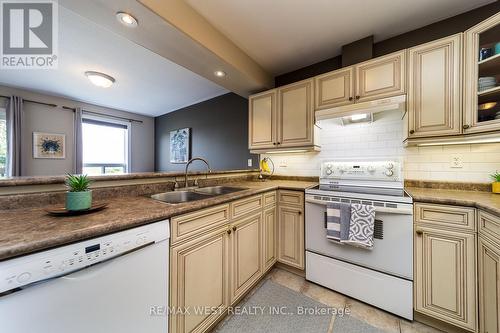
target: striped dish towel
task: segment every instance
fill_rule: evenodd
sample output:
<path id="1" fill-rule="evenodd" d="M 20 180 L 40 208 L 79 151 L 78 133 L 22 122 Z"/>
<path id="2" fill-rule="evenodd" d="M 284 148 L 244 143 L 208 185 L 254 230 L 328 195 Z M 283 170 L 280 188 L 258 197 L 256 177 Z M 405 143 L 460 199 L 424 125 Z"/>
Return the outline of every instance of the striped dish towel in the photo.
<path id="1" fill-rule="evenodd" d="M 337 241 L 341 241 L 343 239 L 347 240 L 349 233 L 349 226 L 351 218 L 351 205 L 347 203 L 327 203 L 327 233 L 326 237 L 331 240 Z"/>
<path id="2" fill-rule="evenodd" d="M 341 240 L 342 243 L 369 249 L 373 249 L 374 239 L 375 209 L 375 207 L 370 205 L 352 204 L 351 207 L 351 215 L 350 220 L 349 235 L 347 240 Z"/>

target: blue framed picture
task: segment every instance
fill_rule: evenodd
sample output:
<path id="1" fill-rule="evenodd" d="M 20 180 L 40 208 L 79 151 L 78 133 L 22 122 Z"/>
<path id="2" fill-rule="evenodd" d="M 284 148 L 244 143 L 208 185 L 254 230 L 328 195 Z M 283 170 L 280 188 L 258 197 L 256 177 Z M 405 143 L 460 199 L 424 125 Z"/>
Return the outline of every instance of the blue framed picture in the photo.
<path id="1" fill-rule="evenodd" d="M 190 128 L 184 128 L 176 130 L 170 132 L 170 162 L 178 164 L 187 163 L 190 157 Z"/>

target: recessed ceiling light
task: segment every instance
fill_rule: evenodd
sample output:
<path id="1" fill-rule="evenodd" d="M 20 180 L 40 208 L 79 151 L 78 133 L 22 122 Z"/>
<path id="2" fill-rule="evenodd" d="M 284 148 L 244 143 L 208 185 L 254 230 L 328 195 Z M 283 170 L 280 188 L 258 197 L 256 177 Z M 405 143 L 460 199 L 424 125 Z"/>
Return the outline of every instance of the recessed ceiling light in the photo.
<path id="1" fill-rule="evenodd" d="M 90 81 L 95 85 L 99 87 L 107 88 L 111 86 L 115 81 L 116 80 L 112 77 L 106 74 L 98 72 L 92 71 L 86 71 L 85 74 Z"/>
<path id="2" fill-rule="evenodd" d="M 138 20 L 133 16 L 127 13 L 123 12 L 119 12 L 117 13 L 116 14 L 117 20 L 124 25 L 128 27 L 137 27 L 138 25 Z"/>
<path id="3" fill-rule="evenodd" d="M 221 70 L 218 70 L 214 72 L 214 75 L 218 77 L 225 77 L 226 75 L 226 73 L 225 72 Z"/>

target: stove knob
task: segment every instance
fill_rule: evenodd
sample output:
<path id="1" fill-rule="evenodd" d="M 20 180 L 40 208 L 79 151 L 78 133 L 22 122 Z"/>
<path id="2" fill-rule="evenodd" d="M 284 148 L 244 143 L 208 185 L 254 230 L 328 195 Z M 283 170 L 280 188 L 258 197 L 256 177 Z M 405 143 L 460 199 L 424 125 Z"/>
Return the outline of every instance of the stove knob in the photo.
<path id="1" fill-rule="evenodd" d="M 332 173 L 332 171 L 333 170 L 330 169 L 326 170 L 326 174 L 329 175 L 333 174 Z"/>
<path id="2" fill-rule="evenodd" d="M 374 168 L 376 167 L 370 166 L 367 167 L 368 172 L 372 173 L 375 172 L 376 169 Z"/>
<path id="3" fill-rule="evenodd" d="M 31 278 L 31 274 L 29 272 L 25 272 L 21 274 L 17 277 L 17 281 L 20 283 L 23 283 L 27 281 Z"/>
<path id="4" fill-rule="evenodd" d="M 387 170 L 386 172 L 385 170 L 385 175 L 389 177 L 393 176 L 394 174 L 395 173 L 391 170 Z"/>
<path id="5" fill-rule="evenodd" d="M 393 169 L 394 165 L 392 162 L 388 162 L 390 163 L 387 163 L 385 167 L 390 170 Z"/>
<path id="6" fill-rule="evenodd" d="M 326 167 L 329 169 L 333 168 L 332 167 L 332 165 L 333 164 L 330 163 L 326 164 Z"/>

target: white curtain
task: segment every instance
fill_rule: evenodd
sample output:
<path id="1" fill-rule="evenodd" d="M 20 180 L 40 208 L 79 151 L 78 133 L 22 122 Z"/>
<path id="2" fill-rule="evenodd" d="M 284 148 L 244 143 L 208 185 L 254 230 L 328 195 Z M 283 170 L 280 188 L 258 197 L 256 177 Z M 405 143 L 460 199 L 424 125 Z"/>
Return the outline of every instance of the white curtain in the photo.
<path id="1" fill-rule="evenodd" d="M 83 171 L 83 149 L 82 144 L 83 146 L 82 139 L 82 110 L 79 106 L 75 109 L 74 126 L 74 141 L 75 145 L 74 149 L 75 155 L 75 173 L 80 175 Z"/>
<path id="2" fill-rule="evenodd" d="M 21 152 L 22 132 L 23 112 L 23 98 L 16 96 L 11 96 L 8 103 L 6 115 L 7 131 L 7 176 L 21 176 Z"/>

